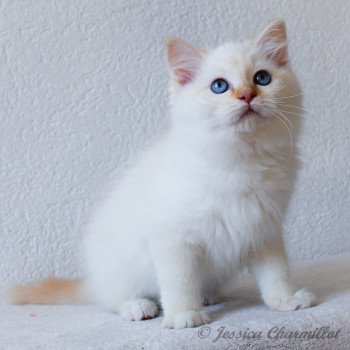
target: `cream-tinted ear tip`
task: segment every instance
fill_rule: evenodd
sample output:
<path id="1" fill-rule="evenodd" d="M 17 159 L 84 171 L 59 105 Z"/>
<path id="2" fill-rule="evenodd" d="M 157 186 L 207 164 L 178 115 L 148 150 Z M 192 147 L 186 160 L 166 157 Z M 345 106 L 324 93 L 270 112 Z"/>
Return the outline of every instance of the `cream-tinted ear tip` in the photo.
<path id="1" fill-rule="evenodd" d="M 166 46 L 167 46 L 172 43 L 175 39 L 174 37 L 170 37 L 166 38 L 164 42 Z"/>
<path id="2" fill-rule="evenodd" d="M 279 25 L 283 26 L 281 25 L 285 26 L 285 23 L 284 19 L 280 18 L 277 18 L 275 19 L 270 22 L 270 25 Z"/>
<path id="3" fill-rule="evenodd" d="M 173 46 L 179 44 L 185 44 L 185 41 L 183 39 L 176 37 L 169 37 L 165 39 L 165 43 L 166 47 Z"/>

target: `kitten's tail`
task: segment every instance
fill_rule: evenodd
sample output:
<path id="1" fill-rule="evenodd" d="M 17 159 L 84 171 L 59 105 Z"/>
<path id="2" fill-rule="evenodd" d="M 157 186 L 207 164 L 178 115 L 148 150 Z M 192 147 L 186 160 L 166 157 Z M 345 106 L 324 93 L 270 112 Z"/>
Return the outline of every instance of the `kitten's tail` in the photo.
<path id="1" fill-rule="evenodd" d="M 54 277 L 51 277 L 39 282 L 23 285 L 15 286 L 8 291 L 6 297 L 11 303 L 18 304 L 85 304 L 89 302 L 87 297 L 84 292 L 83 279 L 66 279 Z"/>

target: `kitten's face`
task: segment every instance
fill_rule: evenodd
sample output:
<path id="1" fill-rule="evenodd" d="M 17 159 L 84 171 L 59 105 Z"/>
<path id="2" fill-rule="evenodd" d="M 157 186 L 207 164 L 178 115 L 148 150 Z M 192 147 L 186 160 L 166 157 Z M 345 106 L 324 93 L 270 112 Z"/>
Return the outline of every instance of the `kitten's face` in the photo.
<path id="1" fill-rule="evenodd" d="M 191 46 L 182 41 L 178 41 L 183 47 L 180 55 L 175 55 L 171 61 L 171 50 L 169 57 L 170 65 L 175 67 L 173 77 L 176 82 L 174 94 L 175 101 L 174 106 L 178 114 L 184 116 L 183 122 L 188 124 L 195 123 L 196 127 L 211 130 L 224 130 L 228 132 L 252 132 L 269 126 L 286 128 L 290 126 L 292 113 L 296 111 L 293 106 L 299 103 L 299 92 L 297 83 L 287 64 L 287 55 L 285 43 L 285 31 L 283 22 L 278 21 L 269 26 L 256 42 L 243 44 L 237 43 L 224 45 L 212 51 L 197 50 L 191 52 Z"/>
<path id="2" fill-rule="evenodd" d="M 260 127 L 264 127 L 269 123 L 271 118 L 280 118 L 285 122 L 282 114 L 286 114 L 280 103 L 286 96 L 285 103 L 289 105 L 288 96 L 297 95 L 296 85 L 290 71 L 283 66 L 278 66 L 264 57 L 254 45 L 248 44 L 227 44 L 209 53 L 205 60 L 195 80 L 184 92 L 190 96 L 193 102 L 188 101 L 192 109 L 198 109 L 199 115 L 207 121 L 213 128 L 218 127 L 233 128 L 238 132 L 248 132 Z M 194 105 L 199 104 L 199 108 Z"/>

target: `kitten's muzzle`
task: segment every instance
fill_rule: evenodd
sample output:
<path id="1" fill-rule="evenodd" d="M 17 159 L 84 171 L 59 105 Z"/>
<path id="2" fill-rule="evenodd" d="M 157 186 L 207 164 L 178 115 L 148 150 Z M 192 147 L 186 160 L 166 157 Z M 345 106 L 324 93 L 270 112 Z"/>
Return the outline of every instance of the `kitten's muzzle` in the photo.
<path id="1" fill-rule="evenodd" d="M 249 117 L 256 117 L 260 115 L 258 113 L 251 104 L 245 104 L 247 105 L 242 108 L 241 112 L 238 117 L 238 122 L 243 119 Z"/>

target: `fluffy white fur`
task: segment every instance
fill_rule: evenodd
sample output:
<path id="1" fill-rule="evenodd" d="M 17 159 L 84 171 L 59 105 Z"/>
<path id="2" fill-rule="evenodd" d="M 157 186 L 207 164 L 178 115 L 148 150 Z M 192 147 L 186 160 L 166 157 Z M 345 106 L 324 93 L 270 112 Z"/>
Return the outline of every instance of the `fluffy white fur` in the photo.
<path id="1" fill-rule="evenodd" d="M 86 284 L 93 299 L 130 320 L 139 320 L 156 316 L 159 310 L 154 300 L 160 298 L 164 314 L 163 327 L 178 328 L 198 326 L 210 320 L 201 309 L 204 300 L 215 300 L 218 290 L 233 279 L 235 272 L 242 266 L 248 266 L 257 281 L 264 302 L 274 310 L 286 311 L 311 306 L 313 298 L 311 294 L 292 285 L 288 277 L 288 269 L 282 234 L 282 226 L 294 181 L 297 166 L 295 160 L 295 143 L 299 122 L 300 90 L 287 61 L 285 26 L 283 21 L 274 21 L 255 42 L 229 43 L 212 50 L 197 49 L 179 39 L 170 39 L 167 43 L 168 60 L 171 73 L 171 128 L 159 143 L 142 156 L 139 162 L 111 192 L 108 199 L 90 222 L 85 242 L 87 266 Z M 272 82 L 266 86 L 254 86 L 253 74 L 262 68 L 272 75 Z M 222 94 L 214 94 L 209 87 L 215 78 L 225 78 L 230 84 L 230 90 Z M 257 93 L 251 104 L 252 112 L 247 112 L 248 104 L 238 96 L 241 90 Z"/>

